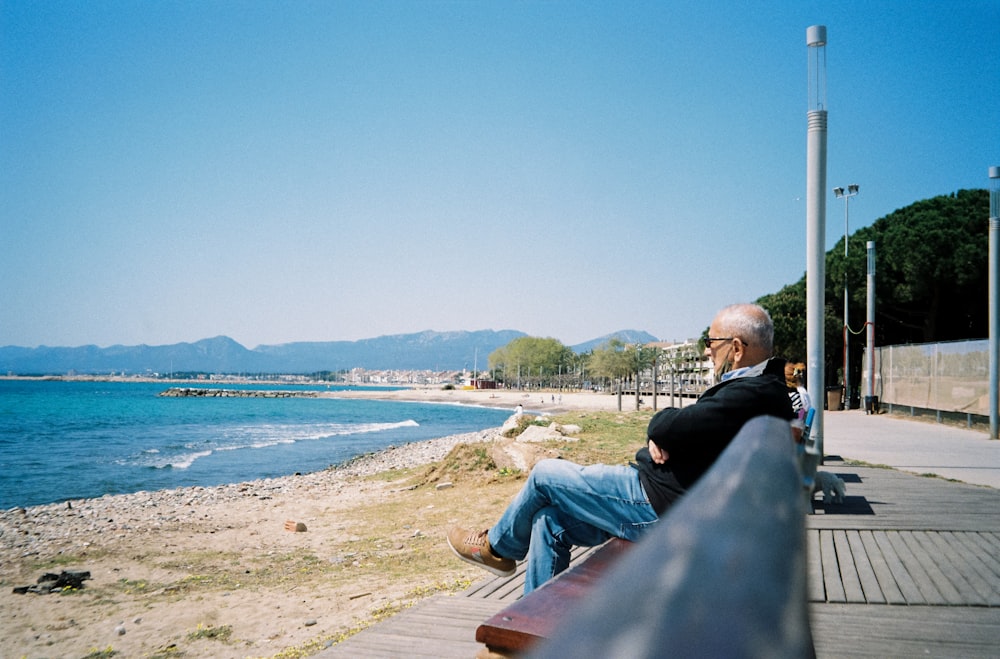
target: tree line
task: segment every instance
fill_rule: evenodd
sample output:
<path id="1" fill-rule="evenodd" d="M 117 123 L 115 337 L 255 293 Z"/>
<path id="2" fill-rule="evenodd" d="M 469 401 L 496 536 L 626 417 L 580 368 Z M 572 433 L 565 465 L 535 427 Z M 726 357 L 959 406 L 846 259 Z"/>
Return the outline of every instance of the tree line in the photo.
<path id="1" fill-rule="evenodd" d="M 844 320 L 843 315 L 845 281 L 848 291 L 850 382 L 861 383 L 863 349 L 866 343 L 867 295 L 867 241 L 876 243 L 874 334 L 876 346 L 977 339 L 988 337 L 988 241 L 989 191 L 984 189 L 967 190 L 923 200 L 893 212 L 849 236 L 846 257 L 843 238 L 827 252 L 824 313 L 825 371 L 830 385 L 843 381 Z M 756 301 L 771 313 L 775 326 L 775 353 L 788 359 L 806 361 L 806 276 L 798 281 Z M 852 397 L 859 395 L 852 385 Z"/>

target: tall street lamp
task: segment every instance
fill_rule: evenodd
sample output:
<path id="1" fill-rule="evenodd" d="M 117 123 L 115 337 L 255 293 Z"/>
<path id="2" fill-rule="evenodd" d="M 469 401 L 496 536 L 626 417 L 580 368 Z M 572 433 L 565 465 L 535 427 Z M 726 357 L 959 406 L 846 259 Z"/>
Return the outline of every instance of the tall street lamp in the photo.
<path id="1" fill-rule="evenodd" d="M 825 367 L 825 340 L 824 333 L 825 261 L 827 157 L 826 26 L 814 25 L 806 29 L 806 42 L 808 50 L 807 83 L 808 100 L 807 126 L 806 209 L 806 240 L 807 282 L 806 286 L 807 348 L 807 385 L 813 402 L 823 400 L 826 382 Z M 820 404 L 815 407 L 816 412 L 807 442 L 812 441 L 819 458 L 819 464 L 823 464 L 824 406 Z"/>
<path id="2" fill-rule="evenodd" d="M 990 439 L 997 439 L 1000 434 L 1000 167 L 995 166 L 989 168 L 990 189 L 989 194 L 990 205 L 989 228 L 989 275 L 988 284 L 989 306 L 989 389 Z"/>
<path id="3" fill-rule="evenodd" d="M 844 199 L 845 217 L 845 228 L 844 251 L 845 260 L 844 289 L 844 326 L 843 330 L 844 342 L 844 410 L 851 410 L 850 398 L 849 353 L 849 307 L 847 263 L 848 250 L 849 212 L 849 199 L 859 193 L 859 184 L 850 184 L 846 190 L 841 187 L 834 188 L 833 191 L 836 197 Z"/>

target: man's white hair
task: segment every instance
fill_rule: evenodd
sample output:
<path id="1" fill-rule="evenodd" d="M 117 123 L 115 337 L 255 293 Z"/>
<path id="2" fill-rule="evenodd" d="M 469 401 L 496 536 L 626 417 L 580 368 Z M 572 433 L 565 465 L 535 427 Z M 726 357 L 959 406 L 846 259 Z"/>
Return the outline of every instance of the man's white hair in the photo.
<path id="1" fill-rule="evenodd" d="M 774 333 L 773 322 L 767 310 L 757 304 L 747 303 L 737 303 L 723 308 L 716 316 L 720 331 L 724 331 L 726 335 L 740 338 L 747 345 L 761 348 L 769 352 L 773 351 L 773 341 Z"/>

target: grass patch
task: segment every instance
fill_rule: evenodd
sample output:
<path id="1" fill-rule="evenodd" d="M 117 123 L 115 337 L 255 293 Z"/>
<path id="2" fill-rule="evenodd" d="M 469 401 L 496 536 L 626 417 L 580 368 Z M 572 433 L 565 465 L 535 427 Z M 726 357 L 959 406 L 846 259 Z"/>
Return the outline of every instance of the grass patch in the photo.
<path id="1" fill-rule="evenodd" d="M 194 631 L 187 633 L 187 640 L 192 641 L 203 639 L 216 640 L 223 642 L 228 642 L 232 635 L 232 628 L 230 625 L 214 626 L 210 625 L 206 626 L 199 623 Z"/>
<path id="2" fill-rule="evenodd" d="M 846 466 L 852 466 L 873 468 L 891 470 L 895 470 L 895 468 L 889 465 L 872 463 L 860 460 L 849 459 L 842 462 Z"/>
<path id="3" fill-rule="evenodd" d="M 123 594 L 145 594 L 156 590 L 162 587 L 162 585 L 153 585 L 144 580 L 135 580 L 123 578 L 116 583 Z"/>
<path id="4" fill-rule="evenodd" d="M 503 433 L 503 437 L 514 438 L 524 432 L 526 428 L 533 425 L 536 426 L 547 427 L 551 422 L 550 417 L 541 417 L 533 415 L 520 415 L 516 421 L 516 425 Z"/>
<path id="5" fill-rule="evenodd" d="M 259 590 L 277 586 L 285 586 L 297 583 L 303 575 L 317 576 L 333 571 L 334 567 L 306 549 L 281 553 L 270 553 L 258 556 L 238 554 L 227 552 L 191 552 L 174 556 L 160 565 L 164 568 L 189 573 L 184 577 L 170 584 L 160 584 L 155 588 L 140 582 L 121 580 L 120 584 L 126 592 L 138 592 L 142 589 L 153 591 L 161 588 L 165 594 L 180 594 L 221 590 L 246 589 Z"/>
<path id="6" fill-rule="evenodd" d="M 102 649 L 94 648 L 88 654 L 84 655 L 83 659 L 107 659 L 118 654 L 110 645 L 106 648 Z"/>
<path id="7" fill-rule="evenodd" d="M 77 554 L 60 554 L 44 561 L 35 562 L 31 564 L 31 570 L 53 571 L 64 568 L 83 565 L 98 560 L 107 556 L 110 552 L 106 550 L 96 550 Z"/>
<path id="8" fill-rule="evenodd" d="M 144 659 L 175 659 L 179 657 L 183 657 L 185 653 L 175 644 L 171 644 L 153 652 L 153 653 L 145 657 Z"/>
<path id="9" fill-rule="evenodd" d="M 560 444 L 560 457 L 582 464 L 626 464 L 634 459 L 635 452 L 647 443 L 646 431 L 653 412 L 644 410 L 635 412 L 593 412 L 562 415 L 553 420 L 560 424 L 580 426 L 582 430 L 578 436 L 581 441 Z"/>

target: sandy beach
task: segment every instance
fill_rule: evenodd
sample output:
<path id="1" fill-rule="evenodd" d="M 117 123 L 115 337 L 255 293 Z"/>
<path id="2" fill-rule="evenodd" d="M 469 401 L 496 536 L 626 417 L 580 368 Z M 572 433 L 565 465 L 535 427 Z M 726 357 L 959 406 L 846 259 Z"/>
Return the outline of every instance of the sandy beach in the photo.
<path id="1" fill-rule="evenodd" d="M 388 391 L 376 391 L 363 389 L 331 392 L 324 395 L 332 397 L 351 398 L 376 398 L 386 400 L 402 400 L 418 402 L 475 405 L 514 410 L 520 404 L 525 412 L 533 414 L 559 414 L 577 410 L 603 410 L 610 411 L 618 409 L 618 399 L 616 395 L 591 392 L 564 392 L 552 391 L 528 392 L 502 389 L 492 390 L 444 389 L 440 387 L 423 387 Z M 624 411 L 635 409 L 635 397 L 623 395 L 620 400 Z M 669 396 L 660 395 L 659 399 L 660 405 L 669 405 Z M 649 406 L 652 400 L 643 400 L 643 406 Z"/>
<path id="2" fill-rule="evenodd" d="M 499 428 L 484 431 L 397 447 L 321 472 L 215 487 L 146 492 L 0 511 L 0 655 L 14 657 L 61 657 L 110 656 L 139 657 L 299 657 L 324 647 L 362 622 L 441 590 L 457 590 L 485 574 L 452 558 L 439 538 L 463 505 L 458 489 L 409 488 L 393 477 L 393 471 L 441 460 L 455 444 L 494 440 Z M 618 409 L 618 397 L 606 394 L 415 389 L 395 391 L 347 391 L 327 395 L 477 405 L 512 409 L 521 404 L 527 413 L 552 414 Z M 18 587 L 33 585 L 43 573 L 90 572 L 82 589 L 46 594 L 13 592 Z M 379 528 L 378 507 L 395 505 L 412 509 L 412 522 L 388 529 Z M 481 514 L 484 522 L 519 485 L 515 481 L 498 488 L 498 501 L 484 502 Z M 386 575 L 392 567 L 418 561 L 436 576 L 431 584 L 425 574 Z M 635 409 L 635 398 L 623 396 L 622 410 Z"/>

